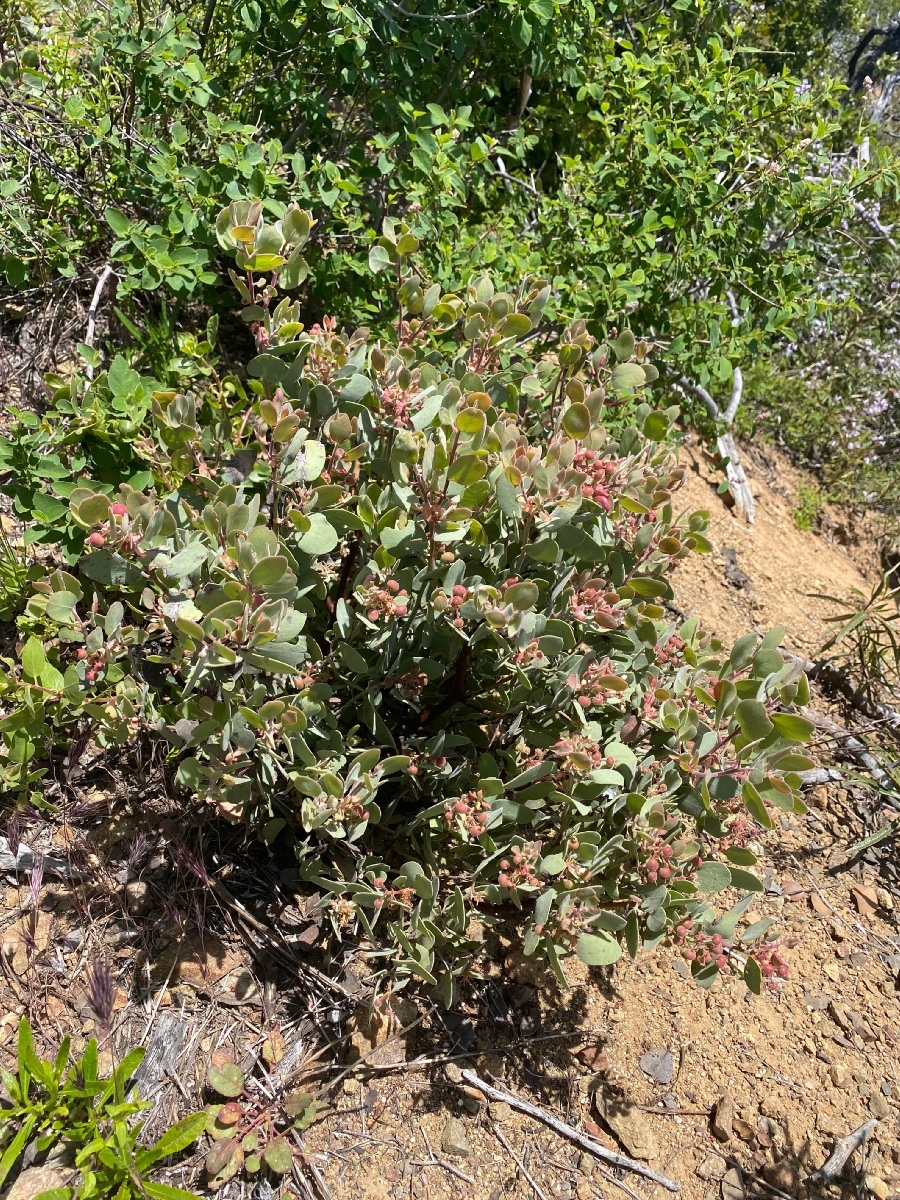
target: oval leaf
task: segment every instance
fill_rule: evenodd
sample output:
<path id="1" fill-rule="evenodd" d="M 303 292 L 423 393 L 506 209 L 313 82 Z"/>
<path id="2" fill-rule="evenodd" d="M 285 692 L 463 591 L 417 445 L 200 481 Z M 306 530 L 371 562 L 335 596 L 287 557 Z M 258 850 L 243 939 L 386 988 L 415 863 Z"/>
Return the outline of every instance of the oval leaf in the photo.
<path id="1" fill-rule="evenodd" d="M 613 937 L 602 930 L 595 933 L 584 933 L 578 939 L 576 951 L 578 957 L 581 961 L 590 966 L 602 966 L 609 965 L 617 961 L 622 952 L 619 942 Z"/>

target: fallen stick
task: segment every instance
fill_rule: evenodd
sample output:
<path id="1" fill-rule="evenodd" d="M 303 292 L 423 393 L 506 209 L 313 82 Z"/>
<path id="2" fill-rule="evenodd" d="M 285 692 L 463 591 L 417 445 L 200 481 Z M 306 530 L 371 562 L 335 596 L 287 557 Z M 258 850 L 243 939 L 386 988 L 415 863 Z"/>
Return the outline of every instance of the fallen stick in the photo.
<path id="1" fill-rule="evenodd" d="M 876 720 L 888 726 L 895 734 L 900 732 L 900 712 L 888 705 L 868 698 L 845 670 L 828 661 L 814 661 L 784 650 L 785 655 L 800 666 L 810 679 L 815 679 L 828 691 L 842 696 L 856 709 L 871 720 Z"/>
<path id="2" fill-rule="evenodd" d="M 807 707 L 802 710 L 802 715 L 817 728 L 827 733 L 842 743 L 848 754 L 863 766 L 880 786 L 889 790 L 894 790 L 896 785 L 861 741 L 831 719 Z"/>
<path id="3" fill-rule="evenodd" d="M 0 837 L 0 872 L 16 872 L 33 870 L 38 860 L 42 859 L 44 872 L 65 878 L 81 878 L 80 873 L 76 871 L 64 860 L 51 856 L 40 856 L 23 843 L 19 843 L 15 856 L 11 850 L 7 837 Z"/>
<path id="4" fill-rule="evenodd" d="M 877 1120 L 871 1119 L 844 1138 L 836 1141 L 834 1150 L 829 1158 L 819 1169 L 809 1176 L 806 1182 L 810 1184 L 828 1184 L 838 1177 L 847 1161 L 854 1152 L 865 1144 L 878 1124 Z"/>
<path id="5" fill-rule="evenodd" d="M 680 1192 L 681 1185 L 637 1161 L 604 1148 L 588 1135 L 580 1133 L 550 1113 L 503 1090 L 486 1083 L 473 1070 L 462 1070 L 462 1077 L 466 1082 L 476 1087 L 491 1099 L 506 1103 L 511 1107 L 543 1123 L 599 1159 L 643 1176 L 673 1192 Z"/>

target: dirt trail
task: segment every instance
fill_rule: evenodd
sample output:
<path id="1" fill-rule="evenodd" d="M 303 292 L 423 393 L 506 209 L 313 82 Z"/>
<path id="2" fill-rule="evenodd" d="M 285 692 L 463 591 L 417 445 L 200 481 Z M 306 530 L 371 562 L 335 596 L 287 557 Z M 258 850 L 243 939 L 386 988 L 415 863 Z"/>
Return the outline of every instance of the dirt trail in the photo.
<path id="1" fill-rule="evenodd" d="M 823 514 L 826 533 L 801 530 L 793 517 L 799 475 L 780 454 L 746 451 L 747 469 L 758 508 L 753 526 L 736 517 L 716 492 L 718 481 L 698 447 L 689 445 L 682 450 L 682 461 L 691 468 L 678 498 L 681 505 L 692 510 L 700 508 L 711 512 L 710 537 L 716 549 L 713 555 L 690 558 L 673 579 L 678 603 L 688 615 L 700 615 L 705 625 L 724 638 L 733 639 L 752 628 L 785 627 L 792 647 L 799 651 L 814 651 L 827 635 L 828 627 L 823 619 L 835 608 L 812 593 L 848 597 L 853 588 L 868 593 L 879 574 L 874 520 L 862 517 L 842 525 L 840 514 L 827 507 Z"/>

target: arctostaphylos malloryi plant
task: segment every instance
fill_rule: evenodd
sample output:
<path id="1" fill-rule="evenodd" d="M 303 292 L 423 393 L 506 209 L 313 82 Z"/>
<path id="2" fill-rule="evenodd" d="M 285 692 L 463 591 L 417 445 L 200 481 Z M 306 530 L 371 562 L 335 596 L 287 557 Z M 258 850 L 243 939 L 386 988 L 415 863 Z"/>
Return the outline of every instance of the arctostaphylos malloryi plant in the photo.
<path id="1" fill-rule="evenodd" d="M 676 411 L 653 408 L 641 397 L 657 376 L 648 344 L 624 329 L 607 345 L 596 344 L 580 321 L 555 338 L 538 326 L 550 289 L 542 280 L 505 293 L 485 275 L 450 295 L 419 276 L 414 234 L 389 219 L 369 261 L 399 283 L 394 339 L 373 342 L 366 328 L 344 333 L 330 320 L 306 330 L 282 288 L 300 283 L 311 215 L 294 208 L 268 224 L 259 203 L 234 202 L 218 218 L 218 238 L 236 257 L 235 281 L 258 352 L 249 364 L 249 405 L 217 467 L 205 448 L 194 399 L 180 394 L 154 398 L 155 446 L 178 490 L 138 492 L 122 484 L 118 500 L 76 488 L 69 503 L 86 536 L 77 576 L 59 572 L 41 585 L 28 614 L 55 630 L 58 684 L 115 741 L 148 727 L 169 740 L 181 785 L 227 818 L 292 841 L 301 878 L 319 890 L 336 934 L 368 942 L 394 977 L 442 984 L 446 1000 L 481 947 L 474 930 L 521 909 L 526 953 L 545 956 L 557 972 L 567 951 L 596 966 L 673 937 L 705 986 L 723 969 L 741 970 L 752 988 L 787 972 L 763 921 L 741 931 L 742 917 L 760 888 L 750 846 L 759 827 L 774 828 L 773 809 L 802 813 L 798 773 L 812 764 L 794 748 L 812 729 L 793 709 L 808 699 L 806 679 L 778 650 L 781 634 L 745 635 L 727 650 L 692 620 L 677 624 L 666 605 L 676 567 L 692 550 L 707 551 L 706 513 L 677 514 L 682 473 L 666 440 Z M 732 906 L 717 914 L 710 894 Z"/>

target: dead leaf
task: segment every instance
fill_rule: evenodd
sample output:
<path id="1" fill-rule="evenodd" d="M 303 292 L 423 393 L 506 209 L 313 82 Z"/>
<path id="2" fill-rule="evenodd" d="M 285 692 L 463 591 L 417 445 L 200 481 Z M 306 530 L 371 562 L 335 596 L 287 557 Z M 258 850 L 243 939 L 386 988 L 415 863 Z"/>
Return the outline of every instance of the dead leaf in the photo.
<path id="1" fill-rule="evenodd" d="M 814 911 L 819 915 L 824 916 L 831 915 L 833 910 L 828 905 L 822 896 L 818 892 L 814 891 L 810 894 L 810 904 Z"/>

